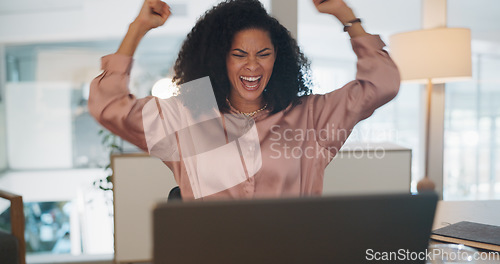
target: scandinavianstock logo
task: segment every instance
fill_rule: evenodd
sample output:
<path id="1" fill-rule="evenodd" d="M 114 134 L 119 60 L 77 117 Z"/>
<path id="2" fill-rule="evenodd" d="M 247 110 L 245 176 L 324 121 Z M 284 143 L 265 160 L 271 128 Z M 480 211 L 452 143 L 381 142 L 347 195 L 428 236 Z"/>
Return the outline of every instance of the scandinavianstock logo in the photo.
<path id="1" fill-rule="evenodd" d="M 277 125 L 272 126 L 270 130 L 270 141 L 271 159 L 302 159 L 300 158 L 313 159 L 322 158 L 330 160 L 335 157 L 341 158 L 346 154 L 348 158 L 359 159 L 381 159 L 385 157 L 385 148 L 380 145 L 370 144 L 372 143 L 352 144 L 344 147 L 345 152 L 340 152 L 340 149 L 344 144 L 350 135 L 359 138 L 360 134 L 356 130 L 350 129 L 337 128 L 334 124 L 327 123 L 324 127 L 316 129 L 315 128 L 305 129 L 294 129 Z M 364 137 L 367 135 L 360 135 Z"/>

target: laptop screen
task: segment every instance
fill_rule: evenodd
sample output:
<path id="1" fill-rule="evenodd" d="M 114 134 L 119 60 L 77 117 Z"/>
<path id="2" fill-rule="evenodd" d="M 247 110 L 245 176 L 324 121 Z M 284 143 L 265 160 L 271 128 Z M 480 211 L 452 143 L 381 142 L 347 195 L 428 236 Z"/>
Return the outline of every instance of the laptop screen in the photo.
<path id="1" fill-rule="evenodd" d="M 427 248 L 437 201 L 437 195 L 433 194 L 418 195 L 402 194 L 346 196 L 260 200 L 159 203 L 154 210 L 154 263 L 320 263 L 356 263 L 371 260 L 379 260 L 383 257 L 392 257 L 396 260 L 414 260 L 419 252 L 424 252 Z"/>

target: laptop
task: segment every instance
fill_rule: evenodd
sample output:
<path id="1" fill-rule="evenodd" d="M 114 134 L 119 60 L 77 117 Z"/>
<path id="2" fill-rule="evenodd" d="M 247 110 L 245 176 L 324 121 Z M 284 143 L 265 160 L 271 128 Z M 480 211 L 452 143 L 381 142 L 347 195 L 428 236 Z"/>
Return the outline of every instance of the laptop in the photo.
<path id="1" fill-rule="evenodd" d="M 422 257 L 427 248 L 437 202 L 437 195 L 433 193 L 419 195 L 401 194 L 351 196 L 341 196 L 255 200 L 192 202 L 160 202 L 153 211 L 154 263 L 160 264 L 169 263 L 197 264 L 202 263 L 254 264 L 259 263 L 344 263 L 377 262 L 389 257 L 394 260 L 411 260 L 415 263 L 425 263 L 424 259 L 418 260 L 418 253 Z"/>

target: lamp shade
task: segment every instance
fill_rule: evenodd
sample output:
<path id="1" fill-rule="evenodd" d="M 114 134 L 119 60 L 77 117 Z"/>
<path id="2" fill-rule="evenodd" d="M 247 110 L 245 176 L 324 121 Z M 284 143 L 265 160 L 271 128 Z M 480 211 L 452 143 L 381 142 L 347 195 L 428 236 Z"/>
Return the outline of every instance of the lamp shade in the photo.
<path id="1" fill-rule="evenodd" d="M 396 63 L 400 71 L 402 81 L 426 82 L 430 79 L 434 83 L 441 83 L 466 79 L 471 78 L 471 34 L 469 29 L 463 28 L 435 28 L 401 33 L 390 36 L 390 46 L 391 56 Z"/>

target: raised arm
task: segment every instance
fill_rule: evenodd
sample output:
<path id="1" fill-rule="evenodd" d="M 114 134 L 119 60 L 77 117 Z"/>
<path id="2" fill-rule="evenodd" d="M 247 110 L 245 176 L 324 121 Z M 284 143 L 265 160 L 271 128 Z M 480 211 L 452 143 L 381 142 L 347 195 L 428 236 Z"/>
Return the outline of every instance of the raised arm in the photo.
<path id="1" fill-rule="evenodd" d="M 121 45 L 116 53 L 131 56 L 134 54 L 139 44 L 139 43 L 147 32 L 152 29 L 163 25 L 171 14 L 169 6 L 166 3 L 159 0 L 145 0 L 141 9 L 137 17 L 130 25 L 127 33 L 122 41 Z"/>
<path id="2" fill-rule="evenodd" d="M 307 103 L 310 107 L 314 127 L 317 132 L 332 129 L 331 137 L 320 139 L 318 143 L 334 153 L 339 150 L 356 124 L 360 121 L 368 117 L 379 107 L 393 99 L 398 93 L 400 82 L 399 71 L 387 52 L 383 49 L 385 45 L 378 35 L 367 34 L 359 22 L 346 28 L 351 38 L 351 43 L 357 58 L 357 67 L 356 78 L 339 89 L 324 95 L 314 95 L 309 97 Z M 356 16 L 343 0 L 312 0 L 319 12 L 333 15 L 344 25 L 349 22 L 355 20 Z"/>
<path id="3" fill-rule="evenodd" d="M 132 66 L 132 57 L 142 39 L 149 30 L 163 25 L 171 14 L 167 4 L 159 0 L 145 0 L 143 5 L 136 19 L 130 24 L 129 29 L 120 46 L 116 53 L 106 56 L 102 58 L 102 65 L 103 73 L 94 79 L 91 84 L 88 105 L 90 114 L 102 125 L 113 133 L 146 151 L 147 147 L 143 125 L 142 109 L 147 102 L 153 98 L 150 97 L 138 99 L 130 93 L 128 88 L 129 84 L 130 71 Z"/>

